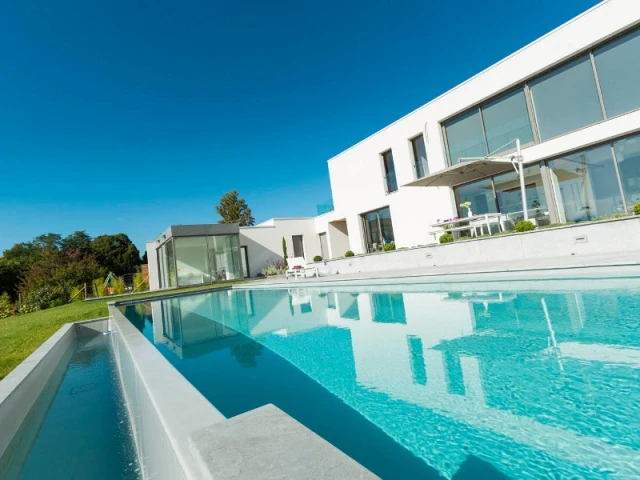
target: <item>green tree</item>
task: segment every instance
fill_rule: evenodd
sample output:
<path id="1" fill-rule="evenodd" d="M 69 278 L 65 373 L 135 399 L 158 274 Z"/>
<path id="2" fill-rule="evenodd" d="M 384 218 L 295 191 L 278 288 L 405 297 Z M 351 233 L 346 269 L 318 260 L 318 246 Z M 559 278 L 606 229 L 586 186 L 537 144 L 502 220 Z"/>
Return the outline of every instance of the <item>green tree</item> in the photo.
<path id="1" fill-rule="evenodd" d="M 14 300 L 17 298 L 18 288 L 22 272 L 16 263 L 9 261 L 4 258 L 0 258 L 0 293 L 6 293 Z"/>
<path id="2" fill-rule="evenodd" d="M 148 262 L 148 255 L 146 251 L 145 251 L 141 258 L 141 264 L 147 264 Z"/>
<path id="3" fill-rule="evenodd" d="M 84 231 L 77 231 L 61 240 L 60 244 L 61 246 L 61 251 L 65 253 L 69 253 L 73 251 L 77 251 L 84 255 L 91 253 L 91 246 L 92 240 L 90 236 Z"/>
<path id="4" fill-rule="evenodd" d="M 219 204 L 216 208 L 217 213 L 220 215 L 221 219 L 218 223 L 236 223 L 242 226 L 251 226 L 255 224 L 255 220 L 247 203 L 244 199 L 239 198 L 239 194 L 237 190 L 234 189 L 224 194 L 221 198 Z"/>
<path id="5" fill-rule="evenodd" d="M 58 234 L 52 233 L 48 233 L 35 237 L 32 243 L 37 247 L 44 249 L 51 249 L 60 250 L 62 243 L 62 236 Z"/>
<path id="6" fill-rule="evenodd" d="M 117 275 L 121 275 L 129 273 L 133 273 L 140 262 L 140 254 L 137 248 L 131 241 L 127 235 L 123 233 L 112 235 L 102 235 L 95 238 L 91 245 L 91 251 L 100 265 Z"/>
<path id="7" fill-rule="evenodd" d="M 287 268 L 288 268 L 288 263 L 287 246 L 286 241 L 284 236 L 283 235 L 282 242 L 282 246 L 284 263 L 284 267 Z"/>

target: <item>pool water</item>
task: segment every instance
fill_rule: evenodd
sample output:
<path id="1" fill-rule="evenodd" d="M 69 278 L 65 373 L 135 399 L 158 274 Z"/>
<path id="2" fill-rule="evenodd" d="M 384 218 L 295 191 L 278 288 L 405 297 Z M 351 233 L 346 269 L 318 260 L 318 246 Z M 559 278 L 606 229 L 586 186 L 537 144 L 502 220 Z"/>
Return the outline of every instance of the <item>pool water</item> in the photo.
<path id="1" fill-rule="evenodd" d="M 0 469 L 0 479 L 49 479 L 136 480 L 140 477 L 137 459 L 117 374 L 117 368 L 111 348 L 109 335 L 99 335 L 95 337 L 78 339 L 72 345 L 28 415 L 6 455 L 8 459 Z"/>
<path id="2" fill-rule="evenodd" d="M 382 478 L 640 478 L 640 420 L 636 412 L 640 394 L 640 281 L 633 280 L 623 289 L 607 287 L 607 281 L 599 282 L 599 288 L 549 289 L 530 281 L 521 291 L 508 284 L 503 289 L 454 291 L 450 285 L 439 290 L 422 286 L 372 287 L 272 290 L 235 290 L 194 295 L 123 307 L 125 314 L 175 367 L 226 416 L 233 416 L 272 402 Z"/>

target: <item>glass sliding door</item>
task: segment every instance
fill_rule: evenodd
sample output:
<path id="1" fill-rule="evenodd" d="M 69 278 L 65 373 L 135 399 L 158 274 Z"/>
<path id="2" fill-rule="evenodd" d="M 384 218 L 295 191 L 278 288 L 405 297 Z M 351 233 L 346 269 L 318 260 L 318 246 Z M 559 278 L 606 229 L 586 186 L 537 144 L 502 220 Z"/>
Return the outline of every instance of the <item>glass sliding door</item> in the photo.
<path id="1" fill-rule="evenodd" d="M 164 245 L 165 249 L 166 265 L 166 271 L 167 287 L 177 287 L 176 265 L 173 239 L 169 239 Z"/>
<path id="2" fill-rule="evenodd" d="M 468 211 L 459 205 L 467 201 L 471 202 L 470 210 L 475 215 L 491 213 L 497 213 L 497 207 L 494 195 L 493 187 L 491 178 L 485 178 L 471 183 L 454 188 L 456 202 L 460 217 L 467 216 Z"/>
<path id="3" fill-rule="evenodd" d="M 553 190 L 556 197 L 561 222 L 576 222 L 594 219 L 598 217 L 625 212 L 616 172 L 612 152 L 610 145 L 604 145 L 548 162 Z"/>
<path id="4" fill-rule="evenodd" d="M 199 237 L 178 237 L 174 239 L 177 268 L 177 280 L 178 286 L 183 286 L 203 284 L 212 282 L 209 264 L 207 239 L 204 235 Z"/>
<path id="5" fill-rule="evenodd" d="M 520 182 L 519 175 L 514 171 L 494 177 L 494 185 L 498 204 L 499 212 L 507 215 L 509 221 L 512 225 L 506 228 L 512 228 L 518 222 L 524 219 Z M 545 196 L 540 164 L 535 164 L 524 169 L 525 185 L 525 190 L 527 202 L 528 215 L 531 220 L 535 218 L 538 225 L 548 225 L 550 220 L 546 197 Z"/>
<path id="6" fill-rule="evenodd" d="M 618 141 L 614 143 L 615 153 L 628 210 L 633 212 L 633 206 L 640 202 L 640 135 Z"/>
<path id="7" fill-rule="evenodd" d="M 387 207 L 360 215 L 363 225 L 363 232 L 367 253 L 384 249 L 384 244 L 394 242 L 394 235 L 391 217 L 390 213 L 390 209 Z"/>
<path id="8" fill-rule="evenodd" d="M 211 273 L 212 281 L 222 281 L 235 280 L 241 277 L 240 255 L 239 248 L 238 239 L 236 235 L 217 235 L 217 236 L 207 236 L 209 262 Z"/>

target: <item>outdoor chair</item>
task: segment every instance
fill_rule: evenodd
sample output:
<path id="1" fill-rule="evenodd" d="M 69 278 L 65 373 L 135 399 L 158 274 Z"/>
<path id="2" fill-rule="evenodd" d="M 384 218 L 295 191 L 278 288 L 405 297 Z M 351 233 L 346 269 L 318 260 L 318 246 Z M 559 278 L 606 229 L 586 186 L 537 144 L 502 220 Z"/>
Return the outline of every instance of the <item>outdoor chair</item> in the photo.
<path id="1" fill-rule="evenodd" d="M 305 257 L 289 257 L 288 260 L 288 269 L 285 274 L 287 281 L 291 275 L 296 279 L 300 276 L 306 277 L 309 272 L 319 278 L 319 274 L 317 266 L 309 266 L 304 258 Z"/>

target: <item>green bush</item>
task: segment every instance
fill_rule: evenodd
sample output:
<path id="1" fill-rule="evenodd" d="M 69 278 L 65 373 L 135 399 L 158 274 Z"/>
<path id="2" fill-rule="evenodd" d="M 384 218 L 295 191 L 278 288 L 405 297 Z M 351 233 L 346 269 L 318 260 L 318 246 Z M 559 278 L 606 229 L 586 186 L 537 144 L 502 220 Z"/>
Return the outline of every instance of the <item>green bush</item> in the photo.
<path id="1" fill-rule="evenodd" d="M 464 241 L 471 240 L 471 237 L 469 236 L 461 236 L 455 241 Z"/>
<path id="2" fill-rule="evenodd" d="M 27 309 L 40 310 L 54 307 L 64 305 L 68 300 L 67 292 L 61 287 L 57 286 L 44 285 L 30 292 L 25 300 L 25 305 Z"/>
<path id="3" fill-rule="evenodd" d="M 316 255 L 313 259 L 314 262 L 321 262 L 323 260 L 322 256 L 318 255 Z"/>
<path id="4" fill-rule="evenodd" d="M 92 283 L 93 293 L 94 297 L 102 297 L 106 295 L 106 290 L 104 284 L 104 280 L 101 278 L 99 278 L 92 281 Z"/>
<path id="5" fill-rule="evenodd" d="M 345 257 L 352 257 L 356 254 L 350 250 L 345 253 Z"/>
<path id="6" fill-rule="evenodd" d="M 80 288 L 78 287 L 74 287 L 71 292 L 70 297 L 70 301 L 75 302 L 83 301 L 84 295 L 81 291 L 84 287 Z"/>
<path id="7" fill-rule="evenodd" d="M 0 296 L 0 320 L 9 317 L 12 313 L 13 308 L 13 304 L 7 292 L 3 292 Z"/>
<path id="8" fill-rule="evenodd" d="M 112 279 L 113 288 L 112 292 L 117 295 L 126 293 L 126 291 L 125 282 L 123 277 L 117 277 Z"/>
<path id="9" fill-rule="evenodd" d="M 141 272 L 138 272 L 134 275 L 133 280 L 133 287 L 136 292 L 143 292 L 148 290 L 149 286 L 142 274 Z"/>
<path id="10" fill-rule="evenodd" d="M 388 242 L 390 243 L 385 243 L 383 249 L 385 251 L 392 251 L 396 249 L 395 244 L 394 242 Z"/>
<path id="11" fill-rule="evenodd" d="M 636 215 L 640 215 L 640 203 L 636 203 L 633 208 L 633 213 Z"/>
<path id="12" fill-rule="evenodd" d="M 282 238 L 282 239 L 283 261 L 284 259 L 284 268 L 288 268 L 288 261 L 287 246 L 286 241 L 284 235 Z"/>
<path id="13" fill-rule="evenodd" d="M 516 232 L 525 232 L 535 230 L 535 225 L 531 222 L 527 220 L 523 220 L 516 223 L 515 228 Z"/>
<path id="14" fill-rule="evenodd" d="M 439 241 L 441 244 L 454 242 L 453 241 L 453 235 L 450 233 L 445 233 L 439 237 Z"/>

